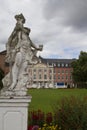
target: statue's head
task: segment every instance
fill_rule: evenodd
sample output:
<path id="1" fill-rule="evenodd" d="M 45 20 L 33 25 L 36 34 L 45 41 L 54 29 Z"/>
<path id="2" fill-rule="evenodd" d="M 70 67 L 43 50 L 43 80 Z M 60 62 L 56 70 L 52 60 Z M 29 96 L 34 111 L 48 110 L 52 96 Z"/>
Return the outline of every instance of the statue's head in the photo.
<path id="1" fill-rule="evenodd" d="M 21 14 L 15 15 L 15 19 L 17 20 L 22 19 L 23 21 L 21 22 L 25 23 L 25 19 L 22 13 Z"/>

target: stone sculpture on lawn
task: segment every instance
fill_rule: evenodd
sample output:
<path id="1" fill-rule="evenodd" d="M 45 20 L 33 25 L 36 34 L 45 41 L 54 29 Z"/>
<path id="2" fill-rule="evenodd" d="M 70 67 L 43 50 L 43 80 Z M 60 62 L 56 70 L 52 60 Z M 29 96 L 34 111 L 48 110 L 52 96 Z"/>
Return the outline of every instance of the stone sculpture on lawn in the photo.
<path id="1" fill-rule="evenodd" d="M 3 81 L 3 86 L 4 86 L 2 90 L 1 91 L 1 95 L 9 96 L 7 95 L 14 96 L 22 96 L 27 94 L 27 85 L 28 85 L 30 81 L 28 69 L 29 68 L 29 64 L 35 64 L 39 62 L 39 58 L 37 57 L 37 53 L 38 51 L 42 51 L 43 47 L 43 45 L 39 45 L 39 47 L 36 46 L 31 40 L 29 36 L 31 30 L 29 29 L 31 28 L 24 27 L 25 19 L 23 15 L 24 14 L 19 14 L 14 16 L 17 21 L 16 25 L 13 31 L 8 39 L 8 42 L 6 44 L 6 48 L 7 52 L 6 56 L 6 60 L 5 62 L 9 63 L 10 72 L 4 77 L 2 81 Z"/>

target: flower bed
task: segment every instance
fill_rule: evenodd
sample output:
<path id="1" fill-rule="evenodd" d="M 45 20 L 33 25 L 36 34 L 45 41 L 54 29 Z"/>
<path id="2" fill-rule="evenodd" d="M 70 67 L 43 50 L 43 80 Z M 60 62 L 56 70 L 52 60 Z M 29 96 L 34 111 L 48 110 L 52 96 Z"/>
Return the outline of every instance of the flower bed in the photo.
<path id="1" fill-rule="evenodd" d="M 47 113 L 45 113 L 40 110 L 36 111 L 33 111 L 29 112 L 29 125 L 28 130 L 59 130 L 58 125 L 57 126 L 54 122 L 54 116 L 51 112 Z"/>

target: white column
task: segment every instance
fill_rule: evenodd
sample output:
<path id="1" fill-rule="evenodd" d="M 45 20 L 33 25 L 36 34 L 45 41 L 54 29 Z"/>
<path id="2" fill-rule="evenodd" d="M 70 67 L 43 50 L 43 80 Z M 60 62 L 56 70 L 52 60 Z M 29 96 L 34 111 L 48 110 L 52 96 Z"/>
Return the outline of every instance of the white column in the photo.
<path id="1" fill-rule="evenodd" d="M 26 96 L 24 97 L 0 97 L 0 130 L 27 130 L 28 114 L 28 108 L 29 104 L 31 101 L 31 96 Z"/>

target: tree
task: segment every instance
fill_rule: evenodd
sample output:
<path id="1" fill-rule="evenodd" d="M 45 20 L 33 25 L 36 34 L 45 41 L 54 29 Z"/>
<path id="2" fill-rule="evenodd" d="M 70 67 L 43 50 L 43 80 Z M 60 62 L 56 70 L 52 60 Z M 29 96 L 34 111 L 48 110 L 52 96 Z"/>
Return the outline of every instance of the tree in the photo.
<path id="1" fill-rule="evenodd" d="M 73 62 L 72 61 L 73 73 L 72 74 L 74 82 L 75 82 L 80 85 L 78 86 L 80 87 L 86 87 L 87 89 L 87 52 L 85 52 L 81 51 L 78 59 Z"/>
<path id="2" fill-rule="evenodd" d="M 0 89 L 2 89 L 3 85 L 2 80 L 4 76 L 4 72 L 0 67 Z"/>

